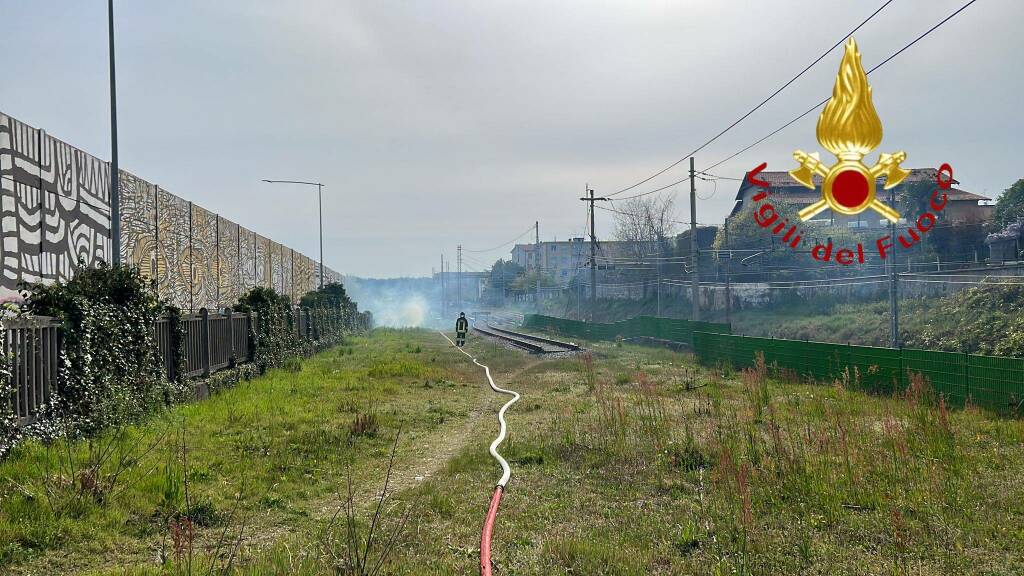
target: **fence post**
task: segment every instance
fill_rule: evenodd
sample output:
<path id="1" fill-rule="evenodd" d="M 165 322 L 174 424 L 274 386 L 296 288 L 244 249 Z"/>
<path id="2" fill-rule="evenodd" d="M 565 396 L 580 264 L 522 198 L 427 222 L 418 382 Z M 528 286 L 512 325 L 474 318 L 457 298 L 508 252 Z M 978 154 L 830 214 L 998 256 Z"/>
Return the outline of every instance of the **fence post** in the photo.
<path id="1" fill-rule="evenodd" d="M 964 395 L 964 406 L 966 407 L 970 399 L 970 354 L 964 351 L 963 356 Z"/>
<path id="2" fill-rule="evenodd" d="M 210 335 L 209 312 L 207 308 L 204 307 L 200 309 L 201 324 L 200 331 L 200 354 L 202 359 L 203 377 L 209 377 L 211 373 L 211 358 Z"/>
<path id="3" fill-rule="evenodd" d="M 235 366 L 237 363 L 234 332 L 233 312 L 231 308 L 227 307 L 224 313 L 227 317 L 228 331 L 228 339 L 230 343 L 229 366 Z"/>

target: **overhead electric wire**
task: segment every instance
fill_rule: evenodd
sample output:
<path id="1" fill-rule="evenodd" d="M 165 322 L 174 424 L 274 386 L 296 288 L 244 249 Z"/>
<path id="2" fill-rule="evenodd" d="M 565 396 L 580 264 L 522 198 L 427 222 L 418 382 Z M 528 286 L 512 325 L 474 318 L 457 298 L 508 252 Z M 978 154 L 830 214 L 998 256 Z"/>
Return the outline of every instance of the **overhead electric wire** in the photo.
<path id="1" fill-rule="evenodd" d="M 515 242 L 527 234 L 535 230 L 535 226 L 530 226 L 526 231 L 520 234 L 511 240 L 503 243 L 499 245 L 492 248 L 481 250 L 477 250 L 463 249 L 463 252 L 477 253 L 481 253 L 490 252 L 497 250 Z"/>
<path id="2" fill-rule="evenodd" d="M 844 41 L 868 22 L 893 1 L 887 0 L 871 14 L 797 74 L 754 107 L 748 111 L 714 136 L 693 150 L 663 169 L 642 180 L 606 196 L 614 196 L 635 188 L 663 174 L 681 163 L 688 158 L 699 152 L 722 136 L 762 107 L 803 75 Z"/>
<path id="3" fill-rule="evenodd" d="M 793 124 L 829 101 L 831 95 L 765 136 L 725 158 L 703 169 L 702 173 L 713 169 L 760 144 Z M 886 64 L 937 29 L 956 16 L 978 0 L 969 0 L 965 4 L 904 46 L 866 72 L 867 76 Z"/>
<path id="4" fill-rule="evenodd" d="M 613 200 L 620 201 L 627 200 L 645 196 L 666 190 L 689 180 L 689 176 L 686 177 L 656 189 L 620 198 L 616 198 Z M 697 176 L 698 179 L 707 181 L 711 181 L 710 179 Z"/>

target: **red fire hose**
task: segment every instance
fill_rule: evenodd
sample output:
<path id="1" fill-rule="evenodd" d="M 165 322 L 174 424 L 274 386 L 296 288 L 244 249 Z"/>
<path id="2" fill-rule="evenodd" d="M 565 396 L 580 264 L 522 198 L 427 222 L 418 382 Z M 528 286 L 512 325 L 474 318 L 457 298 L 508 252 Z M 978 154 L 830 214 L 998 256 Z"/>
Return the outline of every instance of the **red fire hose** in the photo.
<path id="1" fill-rule="evenodd" d="M 503 491 L 503 487 L 499 485 L 495 487 L 483 528 L 481 537 L 480 570 L 481 576 L 491 576 L 491 543 L 494 525 L 500 501 Z"/>
<path id="2" fill-rule="evenodd" d="M 491 543 L 494 525 L 502 494 L 506 485 L 510 478 L 510 468 L 506 460 L 497 452 L 497 448 L 504 440 L 507 430 L 507 426 L 504 416 L 508 408 L 520 398 L 519 394 L 514 391 L 497 387 L 491 375 L 488 366 L 482 364 L 475 358 L 464 350 L 456 346 L 457 349 L 471 359 L 473 363 L 483 368 L 491 389 L 497 392 L 514 396 L 498 411 L 499 428 L 499 434 L 491 444 L 489 450 L 490 454 L 499 462 L 503 472 L 493 493 L 481 535 L 481 552 L 480 556 L 481 576 L 490 576 L 492 572 L 491 567 Z M 456 345 L 449 337 L 442 332 L 443 336 L 454 346 Z"/>

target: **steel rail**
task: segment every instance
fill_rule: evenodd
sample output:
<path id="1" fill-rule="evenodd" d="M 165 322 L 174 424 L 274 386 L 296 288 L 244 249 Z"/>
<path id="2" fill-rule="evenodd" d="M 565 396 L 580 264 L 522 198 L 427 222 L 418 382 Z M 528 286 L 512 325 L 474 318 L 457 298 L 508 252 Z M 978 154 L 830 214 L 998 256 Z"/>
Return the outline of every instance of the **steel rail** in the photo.
<path id="1" fill-rule="evenodd" d="M 574 343 L 560 341 L 536 335 L 518 332 L 494 326 L 488 322 L 487 325 L 488 329 L 517 338 L 528 340 L 532 340 L 546 344 L 566 349 L 568 351 L 576 351 L 580 350 L 580 346 Z"/>

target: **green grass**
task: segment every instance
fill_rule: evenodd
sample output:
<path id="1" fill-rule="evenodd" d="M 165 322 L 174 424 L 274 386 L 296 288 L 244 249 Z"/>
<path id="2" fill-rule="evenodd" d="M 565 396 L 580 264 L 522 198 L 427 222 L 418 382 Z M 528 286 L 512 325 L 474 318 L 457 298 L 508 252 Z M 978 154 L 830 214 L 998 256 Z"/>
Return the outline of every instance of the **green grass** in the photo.
<path id="1" fill-rule="evenodd" d="M 494 548 L 498 574 L 1016 574 L 1024 570 L 1019 550 L 1024 543 L 1024 486 L 1015 479 L 1024 466 L 1024 424 L 973 410 L 950 412 L 925 404 L 924 393 L 908 398 L 876 398 L 838 387 L 785 382 L 766 369 L 729 376 L 699 370 L 692 390 L 680 384 L 693 377 L 694 368 L 686 356 L 663 350 L 597 343 L 591 369 L 579 360 L 558 360 L 534 366 L 510 383 L 525 399 L 510 415 L 510 441 L 503 451 L 513 466 L 513 477 L 498 517 Z M 396 574 L 468 574 L 468 561 L 462 551 L 477 547 L 488 484 L 497 476 L 496 466 L 482 457 L 486 442 L 466 447 L 460 467 L 420 488 L 420 494 L 467 494 L 464 502 L 438 515 L 429 514 L 395 564 Z"/>
<path id="2" fill-rule="evenodd" d="M 165 542 L 169 520 L 188 513 L 197 525 L 196 547 L 212 545 L 226 527 L 231 535 L 245 523 L 248 536 L 269 544 L 314 527 L 320 517 L 336 508 L 336 494 L 350 468 L 357 483 L 369 489 L 380 475 L 390 443 L 400 426 L 404 435 L 399 450 L 400 465 L 417 455 L 416 443 L 442 442 L 442 425 L 456 426 L 482 398 L 476 372 L 436 334 L 379 330 L 368 338 L 361 338 L 302 362 L 299 371 L 282 369 L 224 391 L 208 400 L 177 407 L 139 424 L 94 440 L 91 444 L 139 461 L 125 469 L 110 490 L 96 496 L 80 491 L 89 443 L 25 444 L 0 464 L 0 572 L 56 573 L 153 562 Z M 372 414 L 377 426 L 373 433 L 352 433 L 356 418 L 368 414 Z M 186 502 L 180 437 L 185 437 L 190 499 Z M 110 459 L 99 476 L 111 476 L 118 470 Z"/>
<path id="3" fill-rule="evenodd" d="M 795 382 L 767 367 L 727 374 L 694 366 L 690 356 L 662 349 L 609 343 L 593 344 L 589 356 L 537 358 L 472 337 L 466 349 L 490 366 L 497 382 L 524 394 L 508 414 L 509 438 L 501 450 L 512 465 L 512 477 L 498 516 L 494 544 L 495 573 L 524 575 L 741 574 L 1014 574 L 1024 573 L 1024 423 L 974 410 L 948 411 L 930 404 L 926 386 L 900 398 L 867 396 L 844 387 Z M 275 372 L 196 404 L 179 407 L 131 431 L 146 439 L 186 422 L 192 497 L 200 565 L 213 556 L 219 534 L 245 532 L 229 572 L 239 574 L 336 574 L 337 529 L 328 527 L 350 469 L 362 511 L 356 525 L 365 533 L 396 428 L 403 430 L 382 527 L 393 529 L 406 505 L 414 511 L 385 574 L 472 574 L 477 572 L 481 524 L 499 468 L 486 449 L 498 429 L 493 415 L 506 397 L 489 392 L 481 371 L 434 332 L 381 330 L 304 362 L 298 373 Z M 182 507 L 173 441 L 150 458 L 154 472 L 132 471 L 124 494 L 55 516 L 39 492 L 39 465 L 48 455 L 37 443 L 23 448 L 0 467 L 0 542 L 5 543 L 0 573 L 176 574 L 174 558 L 161 568 L 154 558 L 168 535 L 166 510 Z M 378 431 L 351 437 L 356 415 L 373 415 Z"/>

